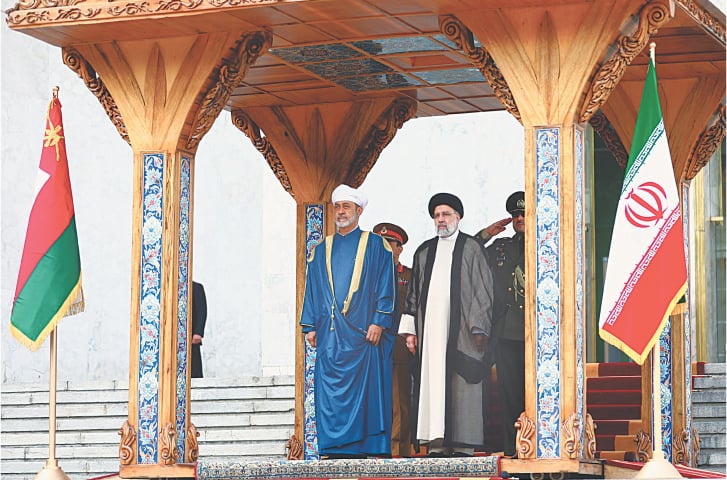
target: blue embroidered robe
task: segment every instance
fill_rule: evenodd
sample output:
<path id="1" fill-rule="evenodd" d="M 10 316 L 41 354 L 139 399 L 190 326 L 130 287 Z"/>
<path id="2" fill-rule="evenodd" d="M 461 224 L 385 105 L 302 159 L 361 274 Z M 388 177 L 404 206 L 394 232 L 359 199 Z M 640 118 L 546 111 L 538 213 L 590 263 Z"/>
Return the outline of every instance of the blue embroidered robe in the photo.
<path id="1" fill-rule="evenodd" d="M 380 236 L 356 229 L 344 236 L 339 234 L 330 236 L 315 248 L 308 260 L 305 296 L 300 322 L 304 333 L 316 330 L 316 362 L 314 376 L 314 394 L 319 454 L 381 455 L 390 453 L 392 410 L 392 380 L 394 332 L 391 328 L 395 297 L 395 272 L 392 253 L 388 244 Z M 366 341 L 367 330 L 372 323 L 384 328 L 378 347 Z"/>

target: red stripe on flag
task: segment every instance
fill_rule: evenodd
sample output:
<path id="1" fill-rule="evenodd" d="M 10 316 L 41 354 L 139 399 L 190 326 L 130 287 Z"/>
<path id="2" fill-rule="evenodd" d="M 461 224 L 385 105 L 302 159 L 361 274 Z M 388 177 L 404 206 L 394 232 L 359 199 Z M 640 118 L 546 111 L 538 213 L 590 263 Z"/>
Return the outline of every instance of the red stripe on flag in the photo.
<path id="1" fill-rule="evenodd" d="M 39 168 L 50 176 L 36 196 L 30 215 L 15 294 L 16 298 L 39 261 L 51 246 L 67 228 L 74 214 L 72 195 L 67 161 L 60 103 L 58 99 L 53 99 L 49 107 L 46 124 L 46 129 Z"/>
<path id="2" fill-rule="evenodd" d="M 614 324 L 604 324 L 602 329 L 617 339 L 627 348 L 640 357 L 647 355 L 660 333 L 663 322 L 670 312 L 670 307 L 676 296 L 681 296 L 685 283 L 686 271 L 682 274 L 675 274 L 675 268 L 684 268 L 684 265 L 675 264 L 674 259 L 684 258 L 684 248 L 681 228 L 673 228 L 665 237 L 663 242 L 631 292 Z"/>

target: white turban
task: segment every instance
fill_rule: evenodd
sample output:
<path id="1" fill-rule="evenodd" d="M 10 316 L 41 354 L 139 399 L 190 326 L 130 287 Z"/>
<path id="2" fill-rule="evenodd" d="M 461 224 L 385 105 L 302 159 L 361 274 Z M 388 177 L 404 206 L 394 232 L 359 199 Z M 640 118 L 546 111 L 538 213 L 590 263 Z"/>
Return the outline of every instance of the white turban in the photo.
<path id="1" fill-rule="evenodd" d="M 368 202 L 367 197 L 362 192 L 347 185 L 342 184 L 336 187 L 332 193 L 332 202 L 334 203 L 345 201 L 350 201 L 365 209 Z"/>

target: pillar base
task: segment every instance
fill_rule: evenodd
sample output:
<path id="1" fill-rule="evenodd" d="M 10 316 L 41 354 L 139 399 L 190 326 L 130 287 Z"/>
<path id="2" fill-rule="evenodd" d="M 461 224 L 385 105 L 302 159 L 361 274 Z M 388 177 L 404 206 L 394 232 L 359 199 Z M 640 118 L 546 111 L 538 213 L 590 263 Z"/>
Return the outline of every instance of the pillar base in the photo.
<path id="1" fill-rule="evenodd" d="M 44 467 L 40 471 L 34 478 L 34 480 L 71 480 L 65 473 L 58 465 L 57 460 L 53 459 L 54 460 L 48 459 Z"/>
<path id="2" fill-rule="evenodd" d="M 670 462 L 663 458 L 657 459 L 651 458 L 644 466 L 634 478 L 653 479 L 669 479 L 682 478 L 681 474 L 678 471 Z"/>

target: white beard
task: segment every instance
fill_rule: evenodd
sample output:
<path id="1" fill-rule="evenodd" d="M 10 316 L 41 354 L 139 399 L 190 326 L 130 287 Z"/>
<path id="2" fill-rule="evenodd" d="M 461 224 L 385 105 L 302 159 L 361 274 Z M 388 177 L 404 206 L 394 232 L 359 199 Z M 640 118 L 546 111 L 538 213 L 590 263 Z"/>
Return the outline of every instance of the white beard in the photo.
<path id="1" fill-rule="evenodd" d="M 454 225 L 447 224 L 446 226 L 437 226 L 436 233 L 438 237 L 442 238 L 446 238 L 452 235 L 456 230 L 456 226 Z"/>

